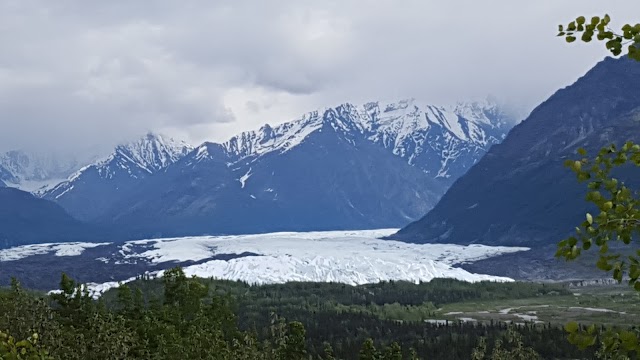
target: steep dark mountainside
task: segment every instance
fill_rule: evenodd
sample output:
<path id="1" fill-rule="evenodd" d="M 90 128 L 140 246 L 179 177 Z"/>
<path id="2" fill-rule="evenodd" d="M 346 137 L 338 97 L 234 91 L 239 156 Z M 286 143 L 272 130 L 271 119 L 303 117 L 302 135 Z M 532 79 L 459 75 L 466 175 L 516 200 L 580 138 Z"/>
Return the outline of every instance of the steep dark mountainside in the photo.
<path id="1" fill-rule="evenodd" d="M 93 241 L 107 236 L 101 229 L 85 224 L 73 218 L 56 203 L 38 198 L 27 192 L 8 187 L 0 187 L 0 248 L 15 246 L 24 244 L 77 241 Z"/>
<path id="2" fill-rule="evenodd" d="M 576 181 L 574 174 L 563 166 L 563 160 L 575 157 L 577 147 L 585 147 L 592 155 L 602 146 L 640 138 L 640 64 L 631 60 L 606 58 L 572 85 L 557 92 L 534 110 L 526 120 L 514 127 L 502 143 L 491 148 L 485 156 L 463 176 L 455 182 L 435 207 L 422 218 L 399 231 L 391 238 L 414 242 L 434 242 L 468 244 L 475 243 L 494 245 L 520 245 L 537 247 L 556 243 L 571 232 L 583 220 L 585 211 L 589 209 L 585 200 L 586 186 Z M 639 171 L 631 169 L 622 174 L 624 179 L 638 179 Z"/>

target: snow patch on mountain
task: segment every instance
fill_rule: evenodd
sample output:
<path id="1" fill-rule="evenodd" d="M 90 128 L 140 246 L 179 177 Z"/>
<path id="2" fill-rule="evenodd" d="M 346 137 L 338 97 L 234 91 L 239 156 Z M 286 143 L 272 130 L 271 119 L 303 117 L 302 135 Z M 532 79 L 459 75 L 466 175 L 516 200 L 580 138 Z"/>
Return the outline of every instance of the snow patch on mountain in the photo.
<path id="1" fill-rule="evenodd" d="M 247 180 L 250 178 L 251 174 L 251 168 L 249 168 L 249 169 L 246 174 L 245 174 L 238 179 L 241 184 L 241 188 L 244 188 Z"/>
<path id="2" fill-rule="evenodd" d="M 211 155 L 209 154 L 208 147 L 205 145 L 201 145 L 203 146 L 198 147 L 195 158 L 199 161 L 210 157 Z"/>

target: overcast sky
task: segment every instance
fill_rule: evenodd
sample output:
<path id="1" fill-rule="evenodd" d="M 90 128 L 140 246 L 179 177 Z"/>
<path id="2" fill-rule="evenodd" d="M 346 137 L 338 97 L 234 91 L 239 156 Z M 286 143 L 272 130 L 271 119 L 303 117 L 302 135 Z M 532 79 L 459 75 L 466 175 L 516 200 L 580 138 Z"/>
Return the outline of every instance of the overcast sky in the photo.
<path id="1" fill-rule="evenodd" d="M 640 21 L 640 1 L 530 1 L 340 0 L 336 1 L 270 0 L 241 1 L 185 0 L 158 1 L 117 0 L 0 0 L 0 150 L 37 146 L 50 149 L 96 147 L 104 149 L 153 129 L 197 144 L 205 140 L 221 141 L 240 131 L 286 121 L 313 109 L 344 103 L 413 97 L 425 103 L 444 104 L 491 94 L 528 111 L 559 88 L 570 84 L 607 54 L 602 44 L 567 44 L 555 37 L 558 23 L 565 23 L 579 15 L 612 15 L 614 25 Z"/>

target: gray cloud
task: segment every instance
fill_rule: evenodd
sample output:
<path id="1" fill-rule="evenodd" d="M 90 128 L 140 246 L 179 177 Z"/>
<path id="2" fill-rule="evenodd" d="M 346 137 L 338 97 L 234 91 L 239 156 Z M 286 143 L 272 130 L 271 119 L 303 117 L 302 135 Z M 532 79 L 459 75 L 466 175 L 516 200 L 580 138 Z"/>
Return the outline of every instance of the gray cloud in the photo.
<path id="1" fill-rule="evenodd" d="M 606 55 L 604 48 L 594 44 L 568 45 L 555 36 L 556 25 L 578 16 L 610 13 L 616 23 L 639 21 L 625 14 L 639 13 L 640 4 L 545 0 L 533 2 L 499 1 L 486 2 L 470 1 L 379 0 L 305 1 L 290 0 L 218 1 L 198 0 L 168 1 L 0 0 L 0 150 L 35 146 L 55 149 L 97 146 L 107 149 L 113 144 L 151 130 L 168 132 L 195 142 L 224 139 L 234 133 L 260 125 L 285 121 L 312 109 L 350 101 L 358 102 L 414 97 L 425 102 L 442 103 L 492 94 L 527 111 L 559 88 L 568 85 Z"/>

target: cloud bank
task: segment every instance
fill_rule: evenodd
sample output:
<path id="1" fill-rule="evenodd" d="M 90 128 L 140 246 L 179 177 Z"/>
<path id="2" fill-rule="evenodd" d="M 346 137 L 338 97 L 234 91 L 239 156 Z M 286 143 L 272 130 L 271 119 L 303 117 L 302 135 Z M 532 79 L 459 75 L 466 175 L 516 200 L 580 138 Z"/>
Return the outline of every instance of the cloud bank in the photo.
<path id="1" fill-rule="evenodd" d="M 169 133 L 196 143 L 206 140 L 220 141 L 239 131 L 290 120 L 309 110 L 349 101 L 392 100 L 409 97 L 438 104 L 491 94 L 528 111 L 559 88 L 570 84 L 607 54 L 602 44 L 567 44 L 555 37 L 557 26 L 582 14 L 589 16 L 609 13 L 616 24 L 640 21 L 625 14 L 640 13 L 640 4 L 545 0 L 533 2 L 460 0 L 443 2 L 416 0 L 397 1 L 385 0 L 298 1 L 294 0 L 215 1 L 201 0 L 169 1 L 0 0 L 0 151 L 17 148 L 63 149 L 106 148 L 151 130 Z"/>

